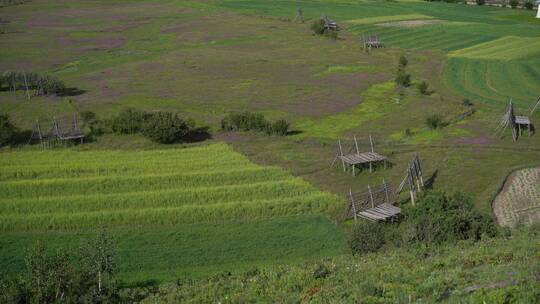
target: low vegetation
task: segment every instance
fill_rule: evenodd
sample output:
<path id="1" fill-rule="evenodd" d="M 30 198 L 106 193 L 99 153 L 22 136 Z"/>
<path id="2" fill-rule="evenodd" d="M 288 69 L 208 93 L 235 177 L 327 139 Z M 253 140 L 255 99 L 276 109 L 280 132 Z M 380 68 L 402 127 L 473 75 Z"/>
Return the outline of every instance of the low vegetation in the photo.
<path id="1" fill-rule="evenodd" d="M 289 132 L 289 123 L 284 120 L 278 120 L 274 122 L 268 121 L 262 114 L 249 112 L 236 113 L 231 113 L 221 121 L 221 129 L 225 131 L 252 131 L 261 132 L 270 135 L 286 136 Z"/>
<path id="2" fill-rule="evenodd" d="M 15 127 L 11 122 L 8 115 L 2 114 L 0 114 L 0 147 L 7 145 L 11 143 L 16 131 Z"/>
<path id="3" fill-rule="evenodd" d="M 24 72 L 14 72 L 8 71 L 0 75 L 0 91 L 5 90 L 11 91 L 24 90 L 31 91 L 33 96 L 46 95 L 63 95 L 67 93 L 67 88 L 65 84 L 57 78 L 53 76 L 40 74 L 32 72 L 28 73 Z"/>

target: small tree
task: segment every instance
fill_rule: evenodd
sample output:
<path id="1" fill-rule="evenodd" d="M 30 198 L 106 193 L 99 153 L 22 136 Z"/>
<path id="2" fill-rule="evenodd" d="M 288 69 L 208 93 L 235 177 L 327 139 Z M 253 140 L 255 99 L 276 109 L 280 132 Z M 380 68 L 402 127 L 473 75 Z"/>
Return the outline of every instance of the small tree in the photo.
<path id="1" fill-rule="evenodd" d="M 145 123 L 149 116 L 148 114 L 143 111 L 131 109 L 128 109 L 123 111 L 115 117 L 109 121 L 110 127 L 114 133 L 121 134 L 133 134 L 141 132 Z"/>
<path id="2" fill-rule="evenodd" d="M 313 21 L 311 25 L 311 29 L 315 35 L 324 35 L 325 33 L 325 23 L 323 19 L 317 19 Z"/>
<path id="3" fill-rule="evenodd" d="M 481 6 L 485 4 L 485 0 L 476 0 L 476 4 L 480 6 Z"/>
<path id="4" fill-rule="evenodd" d="M 465 98 L 464 98 L 462 102 L 462 105 L 469 107 L 473 105 L 473 103 L 469 100 L 471 99 Z"/>
<path id="5" fill-rule="evenodd" d="M 519 1 L 517 0 L 510 0 L 509 3 L 511 7 L 511 8 L 515 8 L 519 5 Z"/>
<path id="6" fill-rule="evenodd" d="M 177 115 L 169 112 L 156 112 L 158 113 L 151 114 L 145 123 L 142 133 L 153 141 L 164 144 L 168 144 L 183 140 L 190 130 L 188 124 Z"/>
<path id="7" fill-rule="evenodd" d="M 349 246 L 354 254 L 363 254 L 378 251 L 384 244 L 384 231 L 383 227 L 380 223 L 364 222 L 360 222 L 355 224 L 349 236 L 348 242 Z"/>
<path id="8" fill-rule="evenodd" d="M 11 143 L 16 132 L 16 128 L 10 121 L 9 116 L 1 114 L 0 115 L 0 147 L 8 144 Z"/>
<path id="9" fill-rule="evenodd" d="M 411 77 L 410 75 L 406 73 L 404 69 L 398 69 L 398 71 L 395 80 L 396 84 L 397 84 L 403 87 L 409 87 L 411 83 Z"/>
<path id="10" fill-rule="evenodd" d="M 402 55 L 401 57 L 400 55 L 399 62 L 399 68 L 405 69 L 404 68 L 408 65 L 408 61 L 406 57 Z"/>
<path id="11" fill-rule="evenodd" d="M 422 94 L 425 95 L 429 94 L 428 93 L 429 84 L 425 81 L 421 81 L 417 86 L 418 91 Z"/>
<path id="12" fill-rule="evenodd" d="M 532 10 L 534 9 L 534 5 L 532 1 L 526 1 L 524 4 L 524 8 L 528 10 Z"/>
<path id="13" fill-rule="evenodd" d="M 429 129 L 433 130 L 441 128 L 444 126 L 443 117 L 437 114 L 436 115 L 428 116 L 430 117 L 426 118 L 426 125 L 427 125 Z"/>

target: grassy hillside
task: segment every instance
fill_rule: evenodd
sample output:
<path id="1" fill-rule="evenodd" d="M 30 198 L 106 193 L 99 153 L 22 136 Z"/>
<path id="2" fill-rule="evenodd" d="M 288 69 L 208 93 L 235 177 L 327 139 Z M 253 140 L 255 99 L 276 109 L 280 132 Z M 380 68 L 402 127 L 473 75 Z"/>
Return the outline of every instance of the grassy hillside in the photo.
<path id="1" fill-rule="evenodd" d="M 307 263 L 253 270 L 237 276 L 218 276 L 194 283 L 186 283 L 180 286 L 172 285 L 160 287 L 159 294 L 146 299 L 144 303 L 166 303 L 179 301 L 188 303 L 206 302 L 218 300 L 223 303 L 254 302 L 294 302 L 385 303 L 534 303 L 540 295 L 538 252 L 539 230 L 537 228 L 514 233 L 511 237 L 485 240 L 475 243 L 462 242 L 442 248 L 423 248 L 390 251 L 358 257 L 346 255 Z"/>
<path id="2" fill-rule="evenodd" d="M 195 148 L 140 151 L 87 151 L 3 152 L 1 160 L 0 189 L 3 195 L 0 204 L 1 239 L 0 262 L 3 268 L 13 272 L 20 267 L 26 249 L 37 241 L 72 247 L 101 229 L 107 229 L 119 242 L 121 276 L 128 281 L 173 278 L 186 274 L 197 275 L 224 270 L 234 270 L 282 259 L 293 260 L 338 253 L 343 249 L 343 238 L 337 228 L 320 214 L 332 215 L 342 208 L 341 199 L 317 190 L 311 185 L 279 168 L 257 166 L 223 143 Z"/>

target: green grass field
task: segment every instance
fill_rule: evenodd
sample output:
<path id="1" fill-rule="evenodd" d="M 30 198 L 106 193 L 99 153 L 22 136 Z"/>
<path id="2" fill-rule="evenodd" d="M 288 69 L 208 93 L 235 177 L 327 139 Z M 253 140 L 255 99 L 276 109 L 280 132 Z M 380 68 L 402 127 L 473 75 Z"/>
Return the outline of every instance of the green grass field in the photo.
<path id="1" fill-rule="evenodd" d="M 1 264 L 3 268 L 13 271 L 20 267 L 26 249 L 38 240 L 57 246 L 73 246 L 99 229 L 107 229 L 118 241 L 121 275 L 126 281 L 160 279 L 170 279 L 187 275 L 196 275 L 241 269 L 254 265 L 314 257 L 341 252 L 343 248 L 343 239 L 337 229 L 321 215 L 330 216 L 342 208 L 342 201 L 335 196 L 317 190 L 311 185 L 279 168 L 257 166 L 223 143 L 195 148 L 140 151 L 89 151 L 2 152 L 0 190 L 2 194 L 0 205 L 1 231 Z"/>

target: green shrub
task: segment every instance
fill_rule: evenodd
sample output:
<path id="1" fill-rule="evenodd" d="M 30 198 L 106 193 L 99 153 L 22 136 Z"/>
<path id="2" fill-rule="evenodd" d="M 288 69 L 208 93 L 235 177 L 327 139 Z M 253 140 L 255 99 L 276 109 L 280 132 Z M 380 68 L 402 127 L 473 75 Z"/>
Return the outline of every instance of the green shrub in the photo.
<path id="1" fill-rule="evenodd" d="M 406 57 L 402 55 L 401 57 L 400 55 L 399 62 L 399 68 L 404 68 L 408 65 L 408 61 Z"/>
<path id="2" fill-rule="evenodd" d="M 313 21 L 310 27 L 314 34 L 317 35 L 324 35 L 325 33 L 325 24 L 324 20 L 321 19 L 317 19 Z"/>
<path id="3" fill-rule="evenodd" d="M 398 69 L 398 71 L 395 80 L 396 84 L 397 84 L 403 87 L 409 87 L 411 83 L 411 77 L 410 75 L 406 73 L 404 69 Z"/>
<path id="4" fill-rule="evenodd" d="M 168 144 L 181 141 L 189 134 L 190 130 L 189 125 L 176 114 L 168 112 L 158 112 L 150 115 L 146 118 L 142 132 L 147 137 L 151 139 L 152 141 L 164 144 Z"/>
<path id="5" fill-rule="evenodd" d="M 532 1 L 526 1 L 524 4 L 524 8 L 528 10 L 532 10 L 534 9 L 534 5 Z"/>
<path id="6" fill-rule="evenodd" d="M 441 128 L 443 128 L 445 125 L 443 118 L 440 115 L 436 114 L 426 118 L 426 125 L 427 125 L 429 129 L 433 130 Z"/>
<path id="7" fill-rule="evenodd" d="M 109 125 L 111 130 L 115 133 L 120 134 L 133 134 L 138 133 L 142 131 L 145 123 L 149 116 L 146 112 L 132 109 L 128 109 L 123 111 L 115 117 L 109 121 Z"/>
<path id="8" fill-rule="evenodd" d="M 429 84 L 425 81 L 423 81 L 417 84 L 417 88 L 420 93 L 424 95 L 426 95 L 430 92 L 428 92 Z"/>
<path id="9" fill-rule="evenodd" d="M 327 276 L 331 274 L 330 270 L 324 265 L 320 264 L 316 267 L 316 268 L 313 273 L 313 277 L 316 279 L 323 279 L 327 277 Z"/>
<path id="10" fill-rule="evenodd" d="M 235 113 L 231 113 L 221 121 L 221 129 L 225 131 L 252 131 L 263 132 L 269 135 L 273 134 L 281 136 L 287 135 L 289 128 L 289 123 L 284 120 L 279 120 L 273 123 L 269 122 L 262 114 L 245 111 L 246 112 Z"/>
<path id="11" fill-rule="evenodd" d="M 384 231 L 383 227 L 381 223 L 376 223 L 364 221 L 355 224 L 351 231 L 348 239 L 348 243 L 350 248 L 354 254 L 363 254 L 377 251 L 383 246 L 385 241 Z"/>
<path id="12" fill-rule="evenodd" d="M 485 4 L 485 0 L 476 0 L 476 4 L 480 6 Z"/>
<path id="13" fill-rule="evenodd" d="M 511 8 L 515 8 L 519 5 L 519 1 L 517 0 L 510 0 L 509 3 L 509 4 Z"/>
<path id="14" fill-rule="evenodd" d="M 462 105 L 469 107 L 473 105 L 473 104 L 468 98 L 464 98 L 462 102 Z"/>
<path id="15" fill-rule="evenodd" d="M 272 124 L 272 133 L 279 136 L 285 136 L 288 134 L 290 125 L 289 124 L 287 121 L 282 119 L 277 121 Z"/>
<path id="16" fill-rule="evenodd" d="M 404 215 L 406 219 L 406 235 L 409 242 L 413 242 L 440 244 L 448 241 L 465 240 L 469 239 L 476 240 L 480 240 L 483 235 L 491 236 L 495 236 L 497 232 L 496 227 L 493 221 L 490 217 L 480 214 L 473 206 L 471 199 L 460 193 L 452 195 L 448 195 L 442 192 L 431 192 L 420 198 L 415 207 L 404 208 Z"/>
<path id="17" fill-rule="evenodd" d="M 0 147 L 8 144 L 11 143 L 16 132 L 16 128 L 10 121 L 9 117 L 6 115 L 0 114 Z"/>

